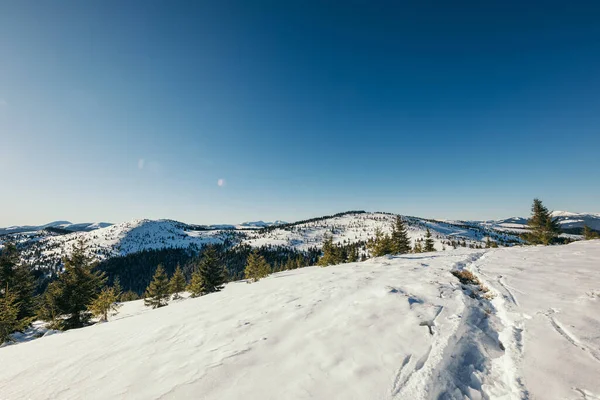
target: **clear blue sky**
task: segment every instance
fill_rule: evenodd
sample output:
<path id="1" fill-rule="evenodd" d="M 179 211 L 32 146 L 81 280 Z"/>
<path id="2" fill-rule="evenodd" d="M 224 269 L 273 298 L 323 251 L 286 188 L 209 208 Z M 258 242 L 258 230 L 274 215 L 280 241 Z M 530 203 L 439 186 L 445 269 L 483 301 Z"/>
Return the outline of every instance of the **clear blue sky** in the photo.
<path id="1" fill-rule="evenodd" d="M 427 217 L 477 219 L 527 215 L 532 198 L 539 195 L 550 209 L 600 212 L 600 7 L 597 2 L 511 1 L 436 2 L 310 1 L 0 1 L 0 226 L 57 220 L 118 222 L 134 218 L 171 218 L 194 223 L 230 223 L 248 220 L 297 219 L 354 209 L 379 210 Z"/>

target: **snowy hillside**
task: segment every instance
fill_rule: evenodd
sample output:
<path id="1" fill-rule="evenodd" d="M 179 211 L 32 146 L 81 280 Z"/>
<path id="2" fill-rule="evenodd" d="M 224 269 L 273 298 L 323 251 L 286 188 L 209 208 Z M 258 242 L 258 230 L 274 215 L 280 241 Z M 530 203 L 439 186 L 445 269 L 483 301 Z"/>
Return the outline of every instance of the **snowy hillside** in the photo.
<path id="1" fill-rule="evenodd" d="M 205 244 L 212 243 L 221 243 L 232 233 L 222 230 L 192 230 L 185 224 L 170 220 L 134 220 L 129 222 L 114 225 L 88 232 L 80 232 L 64 235 L 48 236 L 36 239 L 24 252 L 24 258 L 31 262 L 39 265 L 54 264 L 60 262 L 61 258 L 70 253 L 74 245 L 81 239 L 86 241 L 91 252 L 100 260 L 110 257 L 130 254 L 144 250 L 168 248 L 198 248 Z"/>
<path id="2" fill-rule="evenodd" d="M 600 241 L 587 241 L 563 246 L 478 250 L 465 249 L 382 258 L 324 268 L 310 267 L 273 274 L 257 283 L 236 282 L 228 284 L 222 292 L 171 303 L 168 307 L 152 310 L 143 307 L 141 301 L 127 303 L 117 320 L 0 349 L 0 359 L 7 368 L 0 368 L 0 391 L 2 399 L 169 399 L 192 398 L 215 399 L 521 399 L 597 399 L 600 393 L 600 339 L 597 334 L 600 323 Z M 472 270 L 490 288 L 491 301 L 468 285 L 461 285 L 450 270 Z"/>
<path id="3" fill-rule="evenodd" d="M 566 230 L 574 228 L 581 228 L 586 225 L 595 230 L 600 230 L 600 214 L 586 213 L 578 213 L 562 211 L 555 211 L 551 213 L 552 217 L 556 218 L 561 228 Z M 493 221 L 485 221 L 481 222 L 477 221 L 472 222 L 472 223 L 500 231 L 515 232 L 524 232 L 527 228 L 527 218 L 517 217 L 513 217 L 505 219 Z"/>
<path id="4" fill-rule="evenodd" d="M 303 222 L 271 226 L 260 229 L 235 229 L 230 226 L 209 227 L 192 225 L 170 220 L 136 220 L 86 232 L 58 235 L 47 233 L 18 234 L 17 238 L 24 249 L 24 258 L 33 265 L 48 266 L 55 266 L 60 264 L 63 257 L 71 252 L 72 247 L 79 239 L 83 239 L 88 243 L 90 251 L 100 260 L 112 257 L 125 255 L 145 250 L 171 248 L 191 248 L 196 250 L 208 243 L 222 243 L 226 240 L 232 245 L 246 244 L 254 247 L 269 246 L 282 246 L 306 252 L 309 248 L 320 248 L 326 235 L 333 235 L 334 242 L 343 244 L 356 243 L 363 243 L 373 237 L 377 228 L 385 232 L 390 232 L 395 215 L 382 213 L 351 212 L 329 217 L 317 218 Z M 463 225 L 447 222 L 435 221 L 412 217 L 405 217 L 411 240 L 421 239 L 425 237 L 427 227 L 431 230 L 436 249 L 441 250 L 452 248 L 451 242 L 462 241 L 465 246 L 480 246 L 488 236 L 501 243 L 513 243 L 519 240 L 516 236 L 476 226 Z"/>
<path id="5" fill-rule="evenodd" d="M 112 224 L 103 222 L 91 223 L 80 223 L 74 224 L 68 221 L 56 221 L 44 225 L 34 226 L 15 226 L 4 228 L 0 228 L 0 236 L 4 235 L 28 232 L 35 232 L 44 230 L 50 228 L 60 229 L 71 232 L 90 231 L 110 226 Z"/>

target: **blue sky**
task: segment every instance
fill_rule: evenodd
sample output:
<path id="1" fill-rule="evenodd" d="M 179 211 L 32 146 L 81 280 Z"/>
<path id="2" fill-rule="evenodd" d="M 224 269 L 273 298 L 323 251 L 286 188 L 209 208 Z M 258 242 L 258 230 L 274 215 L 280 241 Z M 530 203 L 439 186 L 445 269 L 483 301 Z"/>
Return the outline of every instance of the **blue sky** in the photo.
<path id="1" fill-rule="evenodd" d="M 539 195 L 551 209 L 600 212 L 600 23 L 600 6 L 590 3 L 546 2 L 437 2 L 297 1 L 214 1 L 210 2 L 126 1 L 0 1 L 0 209 L 0 226 L 61 220 L 118 222 L 134 218 L 170 218 L 197 223 L 229 223 L 260 219 L 294 220 L 352 209 L 379 210 L 428 217 L 475 219 L 527 215 L 532 198 Z"/>

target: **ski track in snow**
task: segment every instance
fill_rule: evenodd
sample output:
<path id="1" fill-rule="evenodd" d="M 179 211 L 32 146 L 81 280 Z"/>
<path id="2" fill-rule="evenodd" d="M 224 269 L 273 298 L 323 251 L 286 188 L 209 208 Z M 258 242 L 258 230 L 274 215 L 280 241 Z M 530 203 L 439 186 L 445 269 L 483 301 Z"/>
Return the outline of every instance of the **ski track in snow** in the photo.
<path id="1" fill-rule="evenodd" d="M 547 314 L 546 314 L 552 326 L 556 331 L 559 334 L 574 346 L 582 350 L 588 354 L 594 359 L 600 363 L 600 356 L 595 350 L 584 344 L 574 335 L 567 330 L 557 319 Z"/>

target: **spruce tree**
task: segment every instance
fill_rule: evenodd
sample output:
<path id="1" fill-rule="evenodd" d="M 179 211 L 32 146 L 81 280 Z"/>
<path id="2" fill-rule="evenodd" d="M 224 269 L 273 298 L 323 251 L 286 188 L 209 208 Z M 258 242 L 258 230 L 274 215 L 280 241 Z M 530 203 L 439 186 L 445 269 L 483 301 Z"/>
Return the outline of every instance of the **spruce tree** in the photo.
<path id="1" fill-rule="evenodd" d="M 413 249 L 413 253 L 422 253 L 423 251 L 420 241 L 415 241 L 415 243 Z"/>
<path id="2" fill-rule="evenodd" d="M 408 237 L 407 229 L 401 217 L 397 215 L 395 221 L 393 228 L 391 236 L 391 240 L 393 249 L 393 253 L 398 254 L 405 254 L 411 252 L 411 246 L 410 241 Z"/>
<path id="3" fill-rule="evenodd" d="M 375 237 L 367 245 L 372 257 L 379 257 L 388 254 L 392 254 L 394 251 L 392 240 L 388 234 L 384 234 L 380 228 L 375 228 Z"/>
<path id="4" fill-rule="evenodd" d="M 245 275 L 246 279 L 256 282 L 262 278 L 267 277 L 270 273 L 270 267 L 263 256 L 261 255 L 255 250 L 249 255 L 247 260 L 247 264 L 245 268 Z"/>
<path id="5" fill-rule="evenodd" d="M 123 293 L 123 291 L 122 287 L 120 283 L 120 278 L 117 276 L 114 280 L 112 288 L 117 302 L 121 301 L 121 297 Z"/>
<path id="6" fill-rule="evenodd" d="M 201 295 L 220 291 L 223 287 L 226 280 L 226 272 L 218 257 L 216 250 L 213 246 L 209 246 L 203 253 L 202 259 L 201 259 L 198 270 L 202 279 Z"/>
<path id="7" fill-rule="evenodd" d="M 529 232 L 523 235 L 524 239 L 530 244 L 539 244 L 548 245 L 553 243 L 560 233 L 560 228 L 556 219 L 552 219 L 550 211 L 543 205 L 542 201 L 537 198 L 533 200 L 532 209 L 532 215 L 528 222 Z"/>
<path id="8" fill-rule="evenodd" d="M 349 263 L 357 262 L 359 260 L 359 256 L 358 249 L 356 246 L 351 246 L 347 254 L 347 260 L 345 260 Z"/>
<path id="9" fill-rule="evenodd" d="M 115 315 L 117 313 L 120 306 L 117 302 L 117 296 L 114 287 L 104 287 L 96 299 L 88 306 L 88 310 L 95 316 L 100 318 L 100 321 L 107 322 L 109 314 Z"/>
<path id="10" fill-rule="evenodd" d="M 202 295 L 203 293 L 204 285 L 202 276 L 199 270 L 195 270 L 192 275 L 190 283 L 187 288 L 187 290 L 191 293 L 191 297 L 194 298 Z"/>
<path id="11" fill-rule="evenodd" d="M 167 305 L 170 296 L 169 291 L 169 284 L 167 276 L 162 265 L 158 265 L 152 280 L 145 292 L 144 297 L 144 304 L 154 309 L 165 306 Z"/>
<path id="12" fill-rule="evenodd" d="M 8 288 L 4 288 L 2 296 L 0 296 L 0 345 L 9 339 L 9 335 L 13 332 L 23 330 L 28 325 L 30 321 L 26 321 L 18 318 L 19 307 L 18 306 L 16 294 L 12 293 Z"/>
<path id="13" fill-rule="evenodd" d="M 88 307 L 96 298 L 105 281 L 104 274 L 94 270 L 97 263 L 87 255 L 87 246 L 83 240 L 79 240 L 74 246 L 71 255 L 64 259 L 64 272 L 60 274 L 58 280 L 49 285 L 44 301 L 48 304 L 44 308 L 54 317 L 53 326 L 65 330 L 82 327 L 86 325 L 91 317 Z"/>
<path id="14" fill-rule="evenodd" d="M 583 230 L 583 235 L 585 240 L 589 240 L 596 239 L 600 238 L 600 235 L 596 232 L 593 231 L 588 225 L 584 225 Z"/>
<path id="15" fill-rule="evenodd" d="M 180 298 L 180 293 L 184 291 L 186 286 L 186 282 L 185 277 L 181 268 L 178 264 L 174 273 L 169 282 L 169 292 L 173 295 L 173 299 L 175 300 Z"/>
<path id="16" fill-rule="evenodd" d="M 121 302 L 125 302 L 137 300 L 139 299 L 139 295 L 136 293 L 130 290 L 128 291 L 126 291 L 121 294 L 120 299 Z"/>
<path id="17" fill-rule="evenodd" d="M 8 287 L 11 292 L 15 296 L 18 312 L 17 316 L 18 320 L 30 320 L 35 314 L 36 310 L 34 297 L 35 285 L 34 277 L 29 267 L 24 264 L 20 261 L 20 255 L 15 244 L 11 242 L 5 242 L 3 248 L 0 252 L 0 298 L 2 295 L 2 290 Z"/>
<path id="18" fill-rule="evenodd" d="M 333 243 L 333 237 L 328 235 L 325 236 L 322 248 L 323 255 L 319 259 L 317 264 L 323 267 L 336 264 L 337 263 L 335 251 L 335 247 Z"/>
<path id="19" fill-rule="evenodd" d="M 423 252 L 431 252 L 436 251 L 434 246 L 434 242 L 432 238 L 431 232 L 430 231 L 428 227 L 426 231 L 426 232 L 424 248 L 423 247 Z"/>

